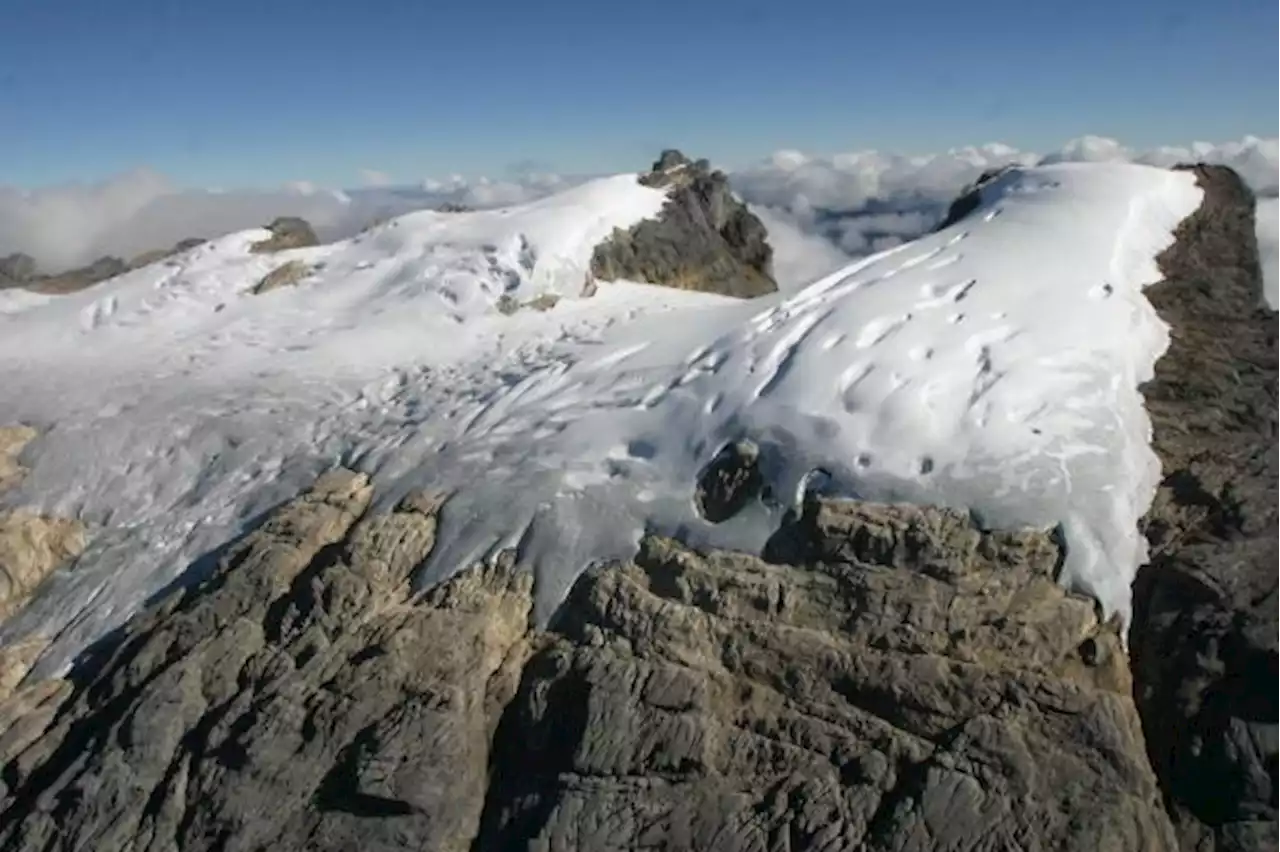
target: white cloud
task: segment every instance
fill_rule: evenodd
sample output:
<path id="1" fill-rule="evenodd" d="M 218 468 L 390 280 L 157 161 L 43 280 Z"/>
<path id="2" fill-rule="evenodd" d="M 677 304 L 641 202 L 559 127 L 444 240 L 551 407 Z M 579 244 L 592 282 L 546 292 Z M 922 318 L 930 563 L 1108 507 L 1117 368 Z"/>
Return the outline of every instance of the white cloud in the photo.
<path id="1" fill-rule="evenodd" d="M 861 255 L 916 237 L 934 226 L 957 191 L 988 169 L 1006 165 L 1069 160 L 1129 159 L 1161 166 L 1194 159 L 1224 163 L 1236 168 L 1261 196 L 1277 194 L 1278 140 L 1249 137 L 1236 142 L 1134 151 L 1111 139 L 1085 136 L 1044 155 L 996 143 L 921 156 L 866 150 L 819 158 L 796 150 L 781 151 L 730 176 L 737 193 L 759 210 L 769 226 L 779 261 L 779 275 L 791 281 L 825 272 L 844 258 Z M 181 190 L 154 172 L 139 170 L 96 184 L 21 190 L 0 187 L 0 255 L 22 250 L 36 257 L 48 272 L 86 263 L 106 253 L 126 257 L 194 236 L 206 237 L 263 224 L 280 215 L 306 217 L 325 240 L 352 234 L 375 218 L 448 203 L 480 208 L 510 205 L 545 196 L 579 182 L 584 178 L 531 171 L 501 180 L 455 176 L 424 181 L 416 187 L 386 186 L 387 175 L 369 169 L 361 174 L 367 186 L 337 193 L 304 181 L 261 192 Z"/>
<path id="2" fill-rule="evenodd" d="M 781 289 L 788 291 L 797 289 L 847 264 L 849 259 L 847 254 L 822 236 L 802 230 L 795 222 L 772 209 L 751 207 L 767 229 L 769 242 L 774 252 L 773 271 Z"/>
<path id="3" fill-rule="evenodd" d="M 191 237 L 209 237 L 266 224 L 278 216 L 301 216 L 309 221 L 323 240 L 348 237 L 376 219 L 451 202 L 479 208 L 515 203 L 548 194 L 571 182 L 568 178 L 532 174 L 524 183 L 461 180 L 409 190 L 378 186 L 341 191 L 327 189 L 305 181 L 292 182 L 272 190 L 253 191 L 180 189 L 154 172 L 142 170 L 121 175 L 98 184 L 59 186 L 28 190 L 0 187 L 0 256 L 20 251 L 34 256 L 43 271 L 54 272 L 85 264 L 106 254 L 126 258 Z"/>
<path id="4" fill-rule="evenodd" d="M 361 169 L 359 173 L 361 180 L 366 187 L 383 187 L 390 186 L 393 182 L 391 175 L 386 172 L 372 169 Z"/>
<path id="5" fill-rule="evenodd" d="M 1280 248 L 1280 200 L 1273 197 L 1260 200 L 1257 209 L 1257 234 L 1260 257 L 1263 269 L 1264 287 L 1264 299 L 1273 308 L 1280 307 Z"/>
<path id="6" fill-rule="evenodd" d="M 782 151 L 731 176 L 737 192 L 767 215 L 775 228 L 780 222 L 805 233 L 819 234 L 850 257 L 862 256 L 919 236 L 934 227 L 959 191 L 986 170 L 1006 165 L 1083 161 L 1132 161 L 1165 167 L 1197 160 L 1225 164 L 1237 170 L 1259 196 L 1276 196 L 1280 140 L 1251 137 L 1223 144 L 1197 143 L 1183 147 L 1162 147 L 1145 151 L 1133 150 L 1110 138 L 1086 136 L 1070 141 L 1057 150 L 1043 155 L 998 144 L 962 148 L 927 156 L 911 156 L 875 151 L 861 151 L 827 157 L 811 156 L 795 150 Z M 1260 208 L 1259 234 L 1267 233 L 1260 243 L 1269 288 L 1274 290 L 1276 265 L 1275 226 Z"/>

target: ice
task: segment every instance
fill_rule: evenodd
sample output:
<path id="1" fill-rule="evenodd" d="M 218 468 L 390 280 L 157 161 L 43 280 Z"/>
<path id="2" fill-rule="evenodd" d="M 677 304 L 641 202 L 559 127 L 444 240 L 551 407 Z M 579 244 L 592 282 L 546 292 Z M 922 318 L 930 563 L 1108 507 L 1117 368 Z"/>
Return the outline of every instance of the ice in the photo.
<path id="1" fill-rule="evenodd" d="M 1201 198 L 1190 174 L 1110 163 L 1052 165 L 1008 173 L 992 187 L 985 206 L 957 226 L 858 262 L 807 286 L 750 303 L 633 283 L 602 284 L 596 297 L 578 299 L 592 247 L 612 230 L 657 212 L 664 197 L 626 175 L 597 181 L 526 206 L 470 214 L 412 213 L 351 241 L 264 257 L 246 251 L 262 230 L 230 235 L 177 258 L 60 299 L 0 296 L 0 355 L 7 366 L 0 421 L 27 421 L 46 430 L 23 457 L 33 472 L 5 501 L 83 518 L 95 529 L 91 546 L 74 570 L 56 574 L 3 635 L 40 631 L 57 637 L 39 667 L 53 673 L 167 583 L 188 579 L 206 556 L 327 467 L 341 463 L 372 473 L 384 506 L 415 487 L 449 491 L 436 549 L 417 579 L 426 584 L 512 546 L 536 577 L 537 613 L 546 618 L 585 566 L 630 556 L 646 528 L 679 535 L 695 543 L 758 550 L 819 468 L 833 493 L 964 507 L 991 525 L 1062 525 L 1069 546 L 1063 581 L 1126 616 L 1132 575 L 1145 555 L 1136 527 L 1160 476 L 1138 387 L 1167 343 L 1166 329 L 1140 292 L 1160 276 L 1152 260 Z M 691 500 L 696 474 L 725 444 L 745 436 L 758 445 L 770 496 L 719 526 L 701 521 Z M 264 273 L 293 257 L 322 267 L 296 288 L 244 295 Z M 565 297 L 552 311 L 502 315 L 493 308 L 504 292 L 522 301 L 547 291 Z"/>

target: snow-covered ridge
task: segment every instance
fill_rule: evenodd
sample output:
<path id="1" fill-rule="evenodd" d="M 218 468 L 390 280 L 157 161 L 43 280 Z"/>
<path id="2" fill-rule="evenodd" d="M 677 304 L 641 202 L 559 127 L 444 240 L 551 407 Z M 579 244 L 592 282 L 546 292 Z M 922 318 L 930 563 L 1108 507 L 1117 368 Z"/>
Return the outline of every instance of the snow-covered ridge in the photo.
<path id="1" fill-rule="evenodd" d="M 450 491 L 438 545 L 421 578 L 425 583 L 514 545 L 537 576 L 540 613 L 548 614 L 580 571 L 594 561 L 628 557 L 645 526 L 721 546 L 758 549 L 818 467 L 844 494 L 968 506 L 992 524 L 1063 524 L 1069 546 L 1065 580 L 1126 614 L 1132 573 L 1144 555 L 1136 527 L 1160 477 L 1138 388 L 1166 344 L 1166 330 L 1139 291 L 1160 276 L 1152 260 L 1202 197 L 1191 176 L 1143 166 L 1062 164 L 1009 173 L 988 190 L 985 207 L 952 228 L 854 264 L 797 292 L 747 302 L 618 282 L 544 313 L 493 311 L 501 293 L 578 295 L 592 247 L 612 230 L 656 213 L 665 196 L 623 175 L 521 207 L 473 214 L 412 213 L 351 241 L 264 257 L 246 252 L 261 230 L 236 234 L 70 297 L 6 300 L 0 320 L 3 420 L 30 422 L 46 430 L 23 456 L 32 473 L 6 501 L 82 517 L 99 530 L 76 570 L 57 575 L 5 633 L 59 632 L 42 666 L 51 671 L 263 511 L 336 462 L 370 471 L 386 503 L 419 486 Z M 696 473 L 724 444 L 742 437 L 756 441 L 774 498 L 717 527 L 699 520 L 691 502 Z M 297 288 L 243 296 L 272 267 L 293 257 L 324 266 Z"/>

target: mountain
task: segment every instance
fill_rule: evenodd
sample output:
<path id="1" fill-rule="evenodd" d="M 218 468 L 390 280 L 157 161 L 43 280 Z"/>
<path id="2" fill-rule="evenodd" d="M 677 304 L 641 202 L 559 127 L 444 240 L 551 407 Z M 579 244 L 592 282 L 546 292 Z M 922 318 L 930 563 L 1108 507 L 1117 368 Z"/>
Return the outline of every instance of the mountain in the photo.
<path id="1" fill-rule="evenodd" d="M 1275 841 L 1276 314 L 1262 307 L 1252 197 L 1232 171 L 1083 163 L 1012 169 L 988 179 L 948 226 L 792 291 L 749 298 L 595 278 L 610 245 L 655 246 L 683 266 L 708 257 L 701 280 L 724 281 L 724 258 L 762 273 L 766 256 L 720 190 L 714 178 L 667 180 L 655 172 L 603 178 L 519 208 L 401 216 L 342 243 L 255 252 L 273 231 L 243 231 L 66 296 L 0 292 L 6 407 L 16 422 L 0 441 L 6 515 L 18 541 L 63 530 L 62 570 L 8 574 L 18 610 L 0 629 L 0 849 L 434 848 L 919 849 L 938 848 L 1255 849 Z M 673 210 L 699 213 L 706 229 L 664 228 Z"/>

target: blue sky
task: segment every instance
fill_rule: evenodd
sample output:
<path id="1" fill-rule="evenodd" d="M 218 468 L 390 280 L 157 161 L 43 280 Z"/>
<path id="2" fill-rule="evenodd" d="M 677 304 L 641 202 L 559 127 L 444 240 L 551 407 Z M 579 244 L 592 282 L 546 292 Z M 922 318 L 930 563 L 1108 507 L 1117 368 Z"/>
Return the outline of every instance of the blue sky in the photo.
<path id="1" fill-rule="evenodd" d="M 330 185 L 358 185 L 361 169 L 379 169 L 407 181 L 453 173 L 503 175 L 527 166 L 572 173 L 640 168 L 667 144 L 732 166 L 786 147 L 821 153 L 873 147 L 918 153 L 996 140 L 1040 151 L 1086 133 L 1114 136 L 1135 147 L 1277 134 L 1277 8 L 1273 0 L 1222 0 L 1212 6 L 1180 0 L 1119 0 L 861 3 L 854 0 L 693 0 L 614 4 L 599 0 L 374 0 L 362 3 L 327 0 L 120 0 L 0 0 L 0 184 L 31 186 L 100 178 L 145 165 L 190 186 L 254 186 L 304 179 Z"/>

